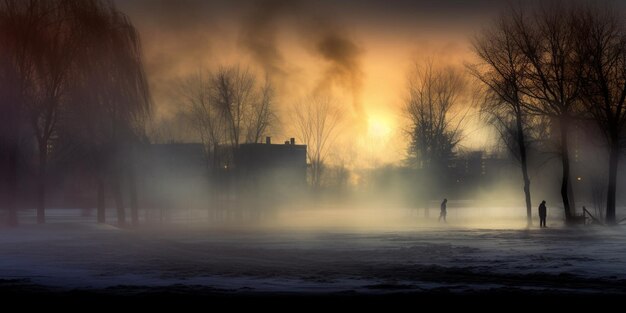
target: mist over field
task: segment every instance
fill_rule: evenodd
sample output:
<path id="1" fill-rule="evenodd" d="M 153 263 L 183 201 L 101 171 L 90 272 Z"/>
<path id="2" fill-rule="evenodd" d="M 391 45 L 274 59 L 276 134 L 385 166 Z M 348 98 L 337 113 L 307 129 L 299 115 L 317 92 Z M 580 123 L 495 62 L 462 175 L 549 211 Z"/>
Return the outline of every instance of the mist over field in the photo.
<path id="1" fill-rule="evenodd" d="M 624 151 L 626 123 L 626 5 L 617 1 L 386 1 L 183 0 L 0 0 L 0 296 L 24 305 L 77 299 L 117 305 L 123 302 L 147 304 L 205 302 L 233 304 L 291 302 L 324 304 L 339 301 L 366 306 L 371 303 L 454 303 L 513 298 L 526 305 L 596 303 L 622 299 L 626 291 L 626 209 Z"/>

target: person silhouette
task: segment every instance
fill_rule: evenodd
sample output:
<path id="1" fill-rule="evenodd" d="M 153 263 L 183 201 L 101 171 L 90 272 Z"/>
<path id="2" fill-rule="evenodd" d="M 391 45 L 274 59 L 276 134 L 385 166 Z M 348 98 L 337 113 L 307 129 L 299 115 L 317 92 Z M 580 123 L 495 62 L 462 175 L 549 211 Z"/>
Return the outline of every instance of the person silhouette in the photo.
<path id="1" fill-rule="evenodd" d="M 547 227 L 546 224 L 547 209 L 545 204 L 546 202 L 544 199 L 539 206 L 538 209 L 538 210 L 540 221 L 540 228 L 544 228 Z"/>
<path id="2" fill-rule="evenodd" d="M 438 221 L 442 221 L 441 220 L 443 217 L 443 221 L 446 222 L 447 208 L 447 198 L 444 198 L 443 202 L 441 204 L 440 210 L 441 208 L 440 215 Z"/>

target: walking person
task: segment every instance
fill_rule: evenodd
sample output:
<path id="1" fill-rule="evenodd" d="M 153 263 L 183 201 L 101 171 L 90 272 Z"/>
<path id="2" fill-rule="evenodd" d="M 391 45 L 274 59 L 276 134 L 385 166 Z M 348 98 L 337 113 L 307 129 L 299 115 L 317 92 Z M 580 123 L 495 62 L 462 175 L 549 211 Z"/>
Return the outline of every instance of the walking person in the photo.
<path id="1" fill-rule="evenodd" d="M 538 209 L 538 210 L 540 221 L 540 228 L 544 228 L 547 227 L 546 224 L 547 208 L 545 204 L 546 202 L 544 199 L 539 206 Z"/>
<path id="2" fill-rule="evenodd" d="M 443 202 L 441 204 L 440 210 L 441 208 L 440 215 L 438 221 L 441 221 L 442 218 L 444 222 L 448 222 L 446 221 L 447 209 L 447 198 L 444 198 Z"/>

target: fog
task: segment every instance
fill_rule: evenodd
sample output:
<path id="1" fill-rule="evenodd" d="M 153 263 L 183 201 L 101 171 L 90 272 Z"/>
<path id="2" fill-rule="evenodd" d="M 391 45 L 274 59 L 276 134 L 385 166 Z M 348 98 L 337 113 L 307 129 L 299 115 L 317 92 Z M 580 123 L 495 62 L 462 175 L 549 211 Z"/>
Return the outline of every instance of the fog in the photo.
<path id="1" fill-rule="evenodd" d="M 513 3 L 485 0 L 469 4 L 457 1 L 304 1 L 262 0 L 210 1 L 0 0 L 0 294 L 70 298 L 86 295 L 88 299 L 160 300 L 256 298 L 311 296 L 316 300 L 400 296 L 412 301 L 423 296 L 563 295 L 624 296 L 626 258 L 626 210 L 624 149 L 626 141 L 626 32 L 624 4 L 611 2 L 561 1 Z"/>
<path id="2" fill-rule="evenodd" d="M 379 16 L 380 3 L 372 0 L 352 11 L 352 4 L 323 3 L 316 7 L 299 1 L 185 2 L 180 6 L 168 1 L 109 3 L 95 1 L 48 18 L 65 32 L 63 14 L 71 14 L 87 28 L 90 14 L 109 22 L 86 32 L 67 33 L 81 40 L 57 42 L 61 48 L 74 51 L 76 57 L 66 60 L 51 52 L 39 54 L 37 49 L 57 37 L 21 41 L 20 24 L 4 35 L 7 43 L 4 80 L 23 79 L 22 96 L 5 87 L 7 126 L 2 132 L 5 177 L 3 194 L 10 212 L 37 206 L 39 222 L 45 222 L 45 207 L 97 209 L 99 222 L 107 222 L 110 214 L 124 227 L 127 205 L 134 225 L 166 222 L 180 212 L 204 212 L 207 224 L 244 223 L 284 227 L 335 227 L 380 228 L 444 224 L 438 221 L 443 198 L 449 199 L 450 223 L 461 226 L 500 219 L 513 221 L 527 205 L 533 221 L 537 204 L 546 199 L 550 214 L 558 218 L 581 215 L 584 206 L 597 222 L 624 201 L 615 188 L 624 181 L 619 153 L 621 133 L 603 121 L 612 119 L 596 109 L 595 75 L 581 72 L 564 82 L 579 92 L 545 101 L 555 93 L 550 85 L 538 91 L 531 80 L 544 71 L 534 69 L 536 76 L 525 73 L 519 118 L 500 105 L 511 101 L 496 88 L 499 81 L 488 53 L 497 53 L 497 42 L 480 41 L 481 35 L 497 34 L 497 17 L 514 20 L 515 9 L 483 2 L 472 8 L 456 3 L 446 9 L 428 2 L 404 3 Z M 531 15 L 528 27 L 541 27 L 542 14 L 565 10 L 573 20 L 585 6 L 529 3 L 518 7 Z M 421 40 L 418 53 L 410 40 L 401 45 L 406 54 L 390 54 L 394 67 L 380 54 L 402 43 L 407 33 Z M 574 59 L 588 50 L 577 50 L 571 57 L 571 67 L 587 66 L 585 59 Z M 122 43 L 116 51 L 102 42 L 105 35 Z M 428 16 L 449 20 L 460 17 L 446 28 Z M 38 66 L 18 62 L 22 57 L 42 60 Z M 521 58 L 533 59 L 524 45 L 518 42 Z M 413 23 L 407 12 L 417 12 L 424 20 Z M 371 67 L 395 68 L 382 76 Z M 8 16 L 24 8 L 5 7 Z M 522 146 L 515 132 L 524 132 Z M 620 77 L 611 88 L 619 91 Z M 386 33 L 395 43 L 380 39 Z M 555 111 L 550 103 L 562 103 Z M 603 164 L 611 158 L 611 169 Z M 516 118 L 520 127 L 510 126 Z M 564 26 L 582 32 L 568 23 Z"/>

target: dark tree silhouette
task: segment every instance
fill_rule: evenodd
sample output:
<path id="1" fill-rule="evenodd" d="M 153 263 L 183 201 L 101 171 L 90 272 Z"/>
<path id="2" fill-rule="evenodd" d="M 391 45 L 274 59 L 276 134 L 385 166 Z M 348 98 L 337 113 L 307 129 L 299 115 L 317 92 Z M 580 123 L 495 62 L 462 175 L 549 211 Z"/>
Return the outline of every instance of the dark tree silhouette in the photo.
<path id="1" fill-rule="evenodd" d="M 238 67 L 231 68 L 221 67 L 213 78 L 213 85 L 216 104 L 227 126 L 227 137 L 231 147 L 238 147 L 241 140 L 241 135 L 245 112 L 245 107 L 252 97 L 254 82 L 254 78 L 250 74 L 248 69 L 242 70 Z"/>
<path id="2" fill-rule="evenodd" d="M 515 26 L 513 37 L 518 48 L 522 53 L 528 64 L 524 88 L 520 90 L 526 98 L 524 104 L 529 113 L 546 116 L 558 123 L 560 142 L 560 152 L 562 163 L 562 173 L 561 194 L 567 223 L 572 221 L 572 211 L 575 205 L 571 195 L 569 150 L 568 141 L 570 125 L 579 113 L 581 78 L 581 70 L 576 61 L 576 38 L 571 18 L 571 8 L 555 2 L 548 6 L 543 7 L 532 15 L 527 16 L 525 10 L 514 10 L 512 16 L 504 18 L 511 18 Z"/>
<path id="3" fill-rule="evenodd" d="M 515 42 L 514 33 L 514 25 L 502 17 L 490 28 L 485 30 L 480 36 L 476 38 L 473 44 L 475 54 L 479 57 L 481 63 L 468 66 L 469 72 L 481 82 L 486 88 L 483 93 L 485 97 L 480 110 L 488 117 L 488 121 L 497 129 L 507 147 L 518 160 L 521 165 L 523 184 L 527 213 L 527 222 L 530 226 L 532 222 L 531 206 L 530 181 L 528 170 L 527 143 L 525 125 L 528 118 L 523 105 L 523 93 L 525 74 L 528 63 Z"/>
<path id="4" fill-rule="evenodd" d="M 238 147 L 242 141 L 253 143 L 260 141 L 274 118 L 273 107 L 273 88 L 267 77 L 263 86 L 258 89 L 256 76 L 247 68 L 237 66 L 220 67 L 216 73 L 212 75 L 210 87 L 212 104 L 217 108 L 225 124 L 229 144 L 233 147 Z"/>
<path id="5" fill-rule="evenodd" d="M 611 224 L 617 224 L 615 215 L 616 201 L 617 174 L 620 154 L 626 130 L 626 28 L 623 21 L 625 16 L 618 14 L 616 8 L 599 8 L 588 7 L 579 11 L 573 18 L 574 29 L 577 36 L 577 45 L 578 65 L 582 70 L 583 85 L 581 91 L 585 112 L 595 121 L 605 138 L 609 149 L 608 180 L 608 187 L 606 197 L 606 223 Z"/>
<path id="6" fill-rule="evenodd" d="M 215 167 L 216 154 L 218 145 L 238 146 L 240 142 L 257 143 L 268 133 L 269 129 L 277 121 L 274 109 L 274 91 L 267 75 L 263 85 L 257 84 L 257 77 L 247 69 L 242 69 L 238 66 L 222 67 L 214 74 L 204 69 L 186 78 L 179 83 L 177 91 L 183 105 L 184 111 L 190 120 L 192 127 L 199 136 L 204 145 L 210 164 Z"/>
<path id="7" fill-rule="evenodd" d="M 424 66 L 417 66 L 409 81 L 409 94 L 405 106 L 405 114 L 411 123 L 410 128 L 411 144 L 409 150 L 411 158 L 418 168 L 437 170 L 442 170 L 447 166 L 447 162 L 453 157 L 454 150 L 460 140 L 461 125 L 465 116 L 456 106 L 465 87 L 465 83 L 462 72 L 452 67 L 440 68 L 435 68 L 431 62 L 427 62 Z"/>
<path id="8" fill-rule="evenodd" d="M 436 178 L 445 176 L 449 162 L 454 156 L 455 150 L 461 138 L 461 126 L 468 111 L 458 108 L 458 101 L 464 92 L 466 83 L 462 72 L 452 67 L 434 67 L 432 60 L 421 65 L 417 65 L 409 79 L 408 87 L 409 91 L 404 108 L 404 113 L 410 123 L 408 132 L 410 136 L 409 155 L 408 161 L 432 180 L 424 186 L 426 195 L 432 195 L 438 188 L 441 182 Z M 428 199 L 423 199 L 425 203 L 425 216 L 429 216 Z"/>
<path id="9" fill-rule="evenodd" d="M 253 143 L 257 143 L 261 141 L 268 131 L 268 130 L 277 120 L 274 110 L 274 89 L 270 81 L 268 76 L 266 76 L 264 85 L 259 90 L 255 91 L 255 98 L 249 111 L 246 120 L 246 142 Z"/>
<path id="10" fill-rule="evenodd" d="M 223 143 L 225 136 L 225 121 L 221 112 L 214 102 L 211 92 L 212 74 L 205 70 L 201 70 L 180 81 L 178 88 L 178 94 L 187 117 L 191 122 L 191 126 L 199 137 L 204 146 L 209 168 L 214 169 L 218 167 L 217 160 L 217 150 L 218 145 Z"/>
<path id="11" fill-rule="evenodd" d="M 76 66 L 74 62 L 83 44 L 83 34 L 77 21 L 77 14 L 81 14 L 77 4 L 72 1 L 41 1 L 32 3 L 42 7 L 41 27 L 29 40 L 31 50 L 26 52 L 33 62 L 31 82 L 32 87 L 29 93 L 29 100 L 25 104 L 26 115 L 34 132 L 37 143 L 39 158 L 39 176 L 37 190 L 37 223 L 45 223 L 45 204 L 47 173 L 49 155 L 55 149 L 54 140 L 58 138 L 58 131 L 67 101 L 68 93 L 74 78 L 73 72 Z"/>
<path id="12" fill-rule="evenodd" d="M 118 223 L 122 225 L 126 223 L 122 191 L 122 181 L 126 172 L 129 184 L 132 224 L 138 224 L 138 206 L 132 158 L 136 146 L 145 140 L 145 121 L 149 116 L 152 103 L 144 70 L 139 36 L 129 19 L 110 4 L 94 3 L 84 16 L 93 33 L 84 60 L 84 74 L 81 87 L 88 101 L 84 102 L 82 110 L 87 111 L 87 116 L 92 118 L 85 120 L 90 124 L 91 132 L 97 139 L 93 147 L 96 158 L 96 166 L 101 170 L 98 178 L 100 186 L 105 175 L 101 171 L 109 172 L 114 198 L 116 204 Z M 99 220 L 104 222 L 103 194 L 98 194 Z M 99 193 L 104 188 L 98 187 Z"/>
<path id="13" fill-rule="evenodd" d="M 25 52 L 29 47 L 30 43 L 27 39 L 41 27 L 40 11 L 34 6 L 25 6 L 33 2 L 3 1 L 0 4 L 0 64 L 0 190 L 0 204 L 7 209 L 7 224 L 14 226 L 18 224 L 17 210 L 15 200 L 17 188 L 18 147 L 21 136 L 22 126 L 25 122 L 23 108 L 27 100 L 27 94 L 31 84 L 33 61 Z M 29 9 L 23 10 L 22 4 Z"/>
<path id="14" fill-rule="evenodd" d="M 143 120 L 149 111 L 150 99 L 143 69 L 138 35 L 127 17 L 117 11 L 111 2 L 95 0 L 30 0 L 24 1 L 6 0 L 0 3 L 0 15 L 3 62 L 1 72 L 4 86 L 11 87 L 11 91 L 2 89 L 8 93 L 2 107 L 18 126 L 22 117 L 30 126 L 37 143 L 39 164 L 39 177 L 37 187 L 37 222 L 45 223 L 45 198 L 46 172 L 49 154 L 59 149 L 61 143 L 72 143 L 91 146 L 107 142 L 93 156 L 103 162 L 109 154 L 102 153 L 109 149 L 118 160 L 124 159 L 120 151 L 128 148 L 130 142 L 142 137 Z M 20 137 L 14 132 L 20 128 L 9 124 L 8 132 L 4 132 L 11 146 Z M 12 173 L 8 177 L 14 177 L 16 165 L 8 165 Z M 7 154 L 13 164 L 16 155 L 12 152 Z M 85 134 L 93 135 L 88 139 L 79 139 Z M 99 219 L 104 220 L 103 211 L 99 210 Z M 99 196 L 99 209 L 104 198 Z M 99 190 L 104 190 L 99 179 Z"/>
<path id="15" fill-rule="evenodd" d="M 16 103 L 8 105 L 14 108 L 12 114 L 18 111 L 30 125 L 36 138 L 39 155 L 39 176 L 37 186 L 37 223 L 45 222 L 45 199 L 46 171 L 49 153 L 51 149 L 51 140 L 55 137 L 60 116 L 62 97 L 69 83 L 69 73 L 71 66 L 71 60 L 77 50 L 79 41 L 74 23 L 71 1 L 51 1 L 33 0 L 25 1 L 5 0 L 1 4 L 2 25 L 7 72 L 15 81 L 15 96 L 10 101 Z M 11 151 L 11 159 L 16 158 Z M 13 134 L 15 141 L 19 137 Z M 14 163 L 12 171 L 16 171 Z"/>

